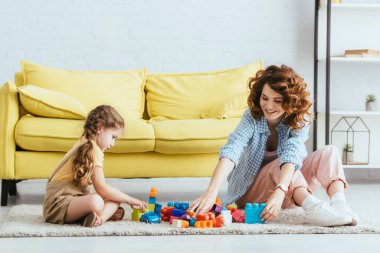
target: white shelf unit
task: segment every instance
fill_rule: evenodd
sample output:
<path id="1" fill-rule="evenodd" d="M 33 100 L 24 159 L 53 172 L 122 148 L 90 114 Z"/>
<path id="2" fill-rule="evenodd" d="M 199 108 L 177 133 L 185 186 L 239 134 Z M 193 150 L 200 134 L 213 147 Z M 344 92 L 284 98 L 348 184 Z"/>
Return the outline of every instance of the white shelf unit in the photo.
<path id="1" fill-rule="evenodd" d="M 380 9 L 380 4 L 368 4 L 350 3 L 342 3 L 340 4 L 332 4 L 332 6 L 331 6 L 333 10 L 352 10 L 350 9 L 359 10 L 357 9 L 364 10 L 373 10 Z M 322 5 L 320 9 L 322 10 L 326 10 L 327 6 L 326 5 Z"/>
<path id="2" fill-rule="evenodd" d="M 378 88 L 371 88 L 378 86 L 379 82 L 378 79 L 371 79 L 373 86 L 365 85 L 364 83 L 352 81 L 357 88 L 362 86 L 363 93 L 365 89 L 366 95 L 356 92 L 358 89 L 351 89 L 353 84 L 346 83 L 349 76 L 357 69 L 371 69 L 372 73 L 376 72 L 377 65 L 371 65 L 380 63 L 380 58 L 376 57 L 371 58 L 351 57 L 344 57 L 343 54 L 345 49 L 380 49 L 380 36 L 372 36 L 379 33 L 377 27 L 371 29 L 367 25 L 371 26 L 371 18 L 376 19 L 380 14 L 380 3 L 376 4 L 354 4 L 342 3 L 342 4 L 331 4 L 331 28 L 328 23 L 319 26 L 322 31 L 326 33 L 326 29 L 330 29 L 331 35 L 325 38 L 320 41 L 323 50 L 327 49 L 330 55 L 328 71 L 326 67 L 326 83 L 327 81 L 327 72 L 330 85 L 325 87 L 335 87 L 335 91 L 331 93 L 330 99 L 335 105 L 330 107 L 329 101 L 329 120 L 336 121 L 341 117 L 345 116 L 360 117 L 371 122 L 376 120 L 377 126 L 371 129 L 371 137 L 370 158 L 369 164 L 349 165 L 344 165 L 344 168 L 355 170 L 356 169 L 380 169 L 380 160 L 377 154 L 380 150 L 380 144 L 377 144 L 378 135 L 380 135 L 379 127 L 380 111 L 371 111 L 357 110 L 364 107 L 365 96 L 374 92 L 379 99 Z M 337 98 L 339 95 L 349 99 L 354 98 L 352 103 L 357 103 L 350 108 L 351 105 L 347 103 L 338 103 L 342 100 Z M 344 41 L 342 38 L 350 34 L 356 36 L 355 40 L 363 43 L 353 43 L 349 40 Z M 318 126 L 321 122 L 326 122 L 326 111 L 318 110 L 318 115 L 322 116 L 319 120 Z M 326 55 L 317 55 L 317 63 L 327 64 Z M 324 5 L 319 8 L 319 13 L 327 14 L 327 6 Z M 326 134 L 326 126 L 325 128 L 325 134 L 329 135 L 334 124 L 331 122 Z M 329 37 L 328 48 L 323 49 L 323 44 Z M 330 72 L 334 75 L 336 80 L 330 81 Z M 343 21 L 338 19 L 345 15 L 347 18 Z M 367 74 L 364 70 L 363 75 L 363 79 L 367 78 Z M 324 74 L 325 69 L 321 67 L 319 71 Z M 361 24 L 360 29 L 354 30 L 358 27 L 357 23 Z M 341 88 L 337 95 L 336 91 L 337 87 Z M 333 26 L 338 23 L 339 29 Z M 321 102 L 327 107 L 327 99 L 325 103 Z M 357 104 L 359 99 L 363 104 Z M 369 40 L 373 43 L 368 43 Z M 331 142 L 331 135 L 329 139 Z"/>
<path id="3" fill-rule="evenodd" d="M 343 168 L 346 169 L 380 169 L 380 164 L 369 164 L 365 165 L 343 165 Z"/>
<path id="4" fill-rule="evenodd" d="M 358 63 L 363 62 L 367 62 L 371 63 L 372 62 L 376 63 L 380 63 L 380 57 L 374 58 L 369 58 L 361 57 L 363 58 L 357 57 L 348 57 L 338 56 L 334 56 L 330 58 L 331 63 L 332 62 L 348 62 L 348 63 L 352 62 L 356 62 Z M 324 61 L 326 60 L 325 58 Z"/>

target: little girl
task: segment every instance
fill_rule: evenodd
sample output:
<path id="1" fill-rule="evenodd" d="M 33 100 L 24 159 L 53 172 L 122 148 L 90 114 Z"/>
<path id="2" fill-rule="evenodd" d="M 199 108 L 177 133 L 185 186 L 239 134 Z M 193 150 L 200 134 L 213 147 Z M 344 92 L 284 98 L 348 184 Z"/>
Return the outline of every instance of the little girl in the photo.
<path id="1" fill-rule="evenodd" d="M 134 198 L 107 184 L 105 178 L 103 170 L 103 163 L 104 151 L 114 146 L 116 139 L 123 133 L 124 127 L 124 121 L 120 114 L 112 107 L 107 105 L 101 105 L 92 110 L 89 114 L 84 126 L 84 132 L 81 139 L 71 148 L 49 178 L 46 189 L 46 193 L 43 206 L 43 215 L 46 222 L 58 224 L 71 223 L 81 223 L 87 227 L 92 227 L 99 226 L 109 219 L 116 220 L 121 220 L 125 212 L 120 206 L 121 203 L 126 203 L 130 205 L 137 206 L 143 211 L 148 207 L 146 203 Z M 93 185 L 96 192 L 92 193 L 88 189 L 90 185 Z"/>
<path id="2" fill-rule="evenodd" d="M 277 216 L 281 208 L 288 208 L 298 205 L 304 208 L 306 222 L 313 225 L 326 226 L 356 225 L 358 221 L 357 215 L 346 205 L 344 191 L 348 186 L 344 173 L 339 152 L 334 146 L 329 145 L 318 150 L 306 157 L 306 148 L 304 144 L 308 137 L 309 123 L 307 118 L 311 104 L 306 82 L 288 66 L 270 66 L 266 69 L 258 72 L 249 82 L 250 94 L 247 101 L 249 108 L 245 113 L 235 131 L 229 136 L 227 144 L 220 149 L 219 160 L 206 192 L 192 203 L 191 210 L 197 209 L 197 213 L 201 213 L 210 209 L 215 200 L 220 186 L 224 179 L 228 176 L 228 183 L 227 196 L 224 200 L 225 205 L 235 202 L 241 209 L 249 202 L 266 202 L 266 207 L 261 214 L 263 220 L 271 221 Z M 310 193 L 320 185 L 325 189 L 331 200 L 330 205 L 324 204 Z"/>

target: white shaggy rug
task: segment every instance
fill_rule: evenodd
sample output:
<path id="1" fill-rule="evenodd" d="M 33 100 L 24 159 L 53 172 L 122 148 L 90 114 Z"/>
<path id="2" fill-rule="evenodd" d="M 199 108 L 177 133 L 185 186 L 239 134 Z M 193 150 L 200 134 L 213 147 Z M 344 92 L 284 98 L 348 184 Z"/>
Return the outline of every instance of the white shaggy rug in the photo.
<path id="1" fill-rule="evenodd" d="M 126 214 L 122 221 L 114 222 L 106 222 L 103 226 L 95 228 L 87 228 L 77 225 L 57 225 L 45 223 L 42 217 L 42 205 L 19 205 L 12 208 L 0 228 L 0 237 L 39 237 L 72 236 L 110 236 L 147 235 L 151 236 L 166 235 L 222 234 L 227 234 L 231 235 L 238 234 L 240 235 L 245 234 L 342 234 L 371 233 L 380 233 L 380 226 L 374 225 L 368 220 L 363 220 L 356 226 L 348 226 L 331 228 L 303 225 L 304 219 L 302 208 L 282 210 L 278 218 L 274 222 L 266 224 L 244 224 L 234 223 L 229 227 L 205 229 L 187 228 L 176 228 L 170 225 L 166 222 L 159 224 L 147 224 L 140 222 L 134 222 L 130 220 L 131 209 L 125 206 Z"/>

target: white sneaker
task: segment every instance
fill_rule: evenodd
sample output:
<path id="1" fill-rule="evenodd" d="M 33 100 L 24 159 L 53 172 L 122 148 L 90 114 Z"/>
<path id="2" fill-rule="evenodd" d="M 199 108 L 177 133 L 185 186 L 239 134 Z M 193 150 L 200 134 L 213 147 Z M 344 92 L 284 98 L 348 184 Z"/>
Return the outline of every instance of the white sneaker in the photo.
<path id="1" fill-rule="evenodd" d="M 359 220 L 359 218 L 357 214 L 353 212 L 349 206 L 346 203 L 342 202 L 335 202 L 330 205 L 339 213 L 351 216 L 352 220 L 353 221 L 349 224 L 348 225 L 352 226 L 356 226 Z"/>
<path id="2" fill-rule="evenodd" d="M 332 226 L 341 226 L 346 225 L 352 223 L 352 217 L 346 214 L 340 213 L 334 209 L 334 208 L 323 202 L 321 202 L 317 207 L 311 210 L 305 210 L 305 222 L 310 225 L 325 226 L 327 227 Z"/>

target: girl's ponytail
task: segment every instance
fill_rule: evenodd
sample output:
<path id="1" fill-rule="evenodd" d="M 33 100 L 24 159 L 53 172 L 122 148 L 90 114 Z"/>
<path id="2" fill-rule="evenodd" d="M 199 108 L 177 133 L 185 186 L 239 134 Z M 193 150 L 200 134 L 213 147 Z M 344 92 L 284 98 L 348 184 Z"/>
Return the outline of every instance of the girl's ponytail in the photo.
<path id="1" fill-rule="evenodd" d="M 88 185 L 92 184 L 91 176 L 95 166 L 94 164 L 93 149 L 93 143 L 90 141 L 92 140 L 88 140 L 78 148 L 76 157 L 75 157 L 73 161 L 74 167 L 74 182 L 77 186 L 84 187 L 88 186 Z"/>

